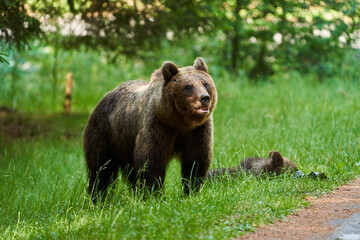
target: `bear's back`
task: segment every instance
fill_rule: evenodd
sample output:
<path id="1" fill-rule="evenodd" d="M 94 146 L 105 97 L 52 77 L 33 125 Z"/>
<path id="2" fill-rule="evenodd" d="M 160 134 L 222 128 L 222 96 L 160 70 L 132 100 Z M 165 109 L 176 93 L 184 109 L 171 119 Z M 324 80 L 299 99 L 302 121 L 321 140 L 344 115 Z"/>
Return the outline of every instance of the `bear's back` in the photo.
<path id="1" fill-rule="evenodd" d="M 150 86 L 149 82 L 135 80 L 131 80 L 123 83 L 109 93 L 103 98 L 109 98 L 116 102 L 114 108 L 109 114 L 110 132 L 113 138 L 119 147 L 122 145 L 132 145 L 135 141 L 136 136 L 145 117 L 147 109 L 154 91 Z"/>

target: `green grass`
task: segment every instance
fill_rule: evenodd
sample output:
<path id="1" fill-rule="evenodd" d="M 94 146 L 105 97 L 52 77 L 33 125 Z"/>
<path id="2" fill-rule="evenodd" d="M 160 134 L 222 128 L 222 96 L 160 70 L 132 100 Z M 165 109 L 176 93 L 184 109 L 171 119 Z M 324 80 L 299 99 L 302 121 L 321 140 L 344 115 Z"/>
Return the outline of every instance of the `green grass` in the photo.
<path id="1" fill-rule="evenodd" d="M 144 201 L 141 196 L 136 196 L 120 177 L 105 204 L 92 205 L 86 190 L 86 179 L 84 159 L 82 149 L 82 131 L 91 110 L 102 95 L 122 81 L 139 77 L 145 78 L 151 71 L 124 61 L 121 69 L 101 62 L 98 56 L 87 53 L 72 54 L 62 53 L 68 67 L 60 67 L 58 72 L 66 74 L 70 67 L 77 81 L 73 96 L 75 113 L 69 116 L 61 114 L 62 90 L 58 90 L 56 97 L 44 90 L 52 87 L 44 81 L 46 70 L 51 67 L 42 66 L 19 79 L 16 87 L 17 105 L 10 99 L 8 91 L 2 95 L 1 105 L 13 106 L 26 113 L 8 113 L 0 118 L 0 125 L 7 126 L 11 123 L 17 123 L 24 134 L 13 134 L 6 130 L 0 136 L 0 239 L 224 239 L 234 237 L 256 229 L 257 225 L 273 222 L 307 205 L 305 197 L 309 195 L 319 196 L 360 175 L 360 105 L 359 82 L 337 76 L 322 83 L 314 81 L 311 75 L 303 76 L 293 73 L 278 74 L 268 83 L 251 84 L 242 78 L 238 78 L 213 69 L 219 100 L 214 116 L 215 130 L 214 157 L 211 168 L 237 165 L 243 158 L 254 155 L 266 156 L 270 150 L 277 150 L 294 161 L 303 172 L 324 171 L 329 178 L 323 181 L 307 179 L 297 179 L 286 175 L 276 178 L 259 179 L 249 176 L 228 180 L 224 179 L 214 182 L 207 182 L 198 194 L 187 197 L 182 196 L 180 166 L 177 161 L 172 161 L 168 169 L 164 192 L 161 197 L 150 197 Z M 30 86 L 20 93 L 19 86 L 26 83 Z M 11 75 L 6 75 L 7 82 L 11 80 Z M 180 63 L 186 65 L 191 61 Z"/>

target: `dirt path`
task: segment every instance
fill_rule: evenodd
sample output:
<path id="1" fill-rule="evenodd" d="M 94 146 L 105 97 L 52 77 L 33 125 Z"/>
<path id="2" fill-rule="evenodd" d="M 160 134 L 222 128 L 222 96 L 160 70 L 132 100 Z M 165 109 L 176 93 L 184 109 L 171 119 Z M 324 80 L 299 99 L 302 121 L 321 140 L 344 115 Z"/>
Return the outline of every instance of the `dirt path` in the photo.
<path id="1" fill-rule="evenodd" d="M 338 237 L 334 232 L 339 226 L 343 227 L 342 223 L 347 219 L 353 222 L 353 218 L 359 216 L 360 208 L 360 178 L 348 184 L 340 187 L 321 198 L 309 197 L 307 200 L 311 203 L 310 207 L 298 211 L 282 220 L 270 225 L 259 227 L 257 231 L 237 238 L 238 240 L 243 239 L 288 239 L 309 239 L 313 240 L 318 239 L 337 239 Z M 360 235 L 356 235 L 353 239 L 360 239 Z M 360 223 L 358 220 L 356 224 Z"/>

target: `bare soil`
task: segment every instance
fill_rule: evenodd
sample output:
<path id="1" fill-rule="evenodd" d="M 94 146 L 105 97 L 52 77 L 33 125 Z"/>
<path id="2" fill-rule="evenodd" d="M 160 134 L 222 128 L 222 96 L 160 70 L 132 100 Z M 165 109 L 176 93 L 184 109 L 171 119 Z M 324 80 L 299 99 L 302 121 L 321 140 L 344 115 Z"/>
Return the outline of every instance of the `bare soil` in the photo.
<path id="1" fill-rule="evenodd" d="M 3 144 L 9 144 L 13 141 L 18 139 L 27 140 L 35 139 L 40 137 L 44 138 L 53 137 L 57 138 L 61 137 L 67 139 L 74 137 L 81 137 L 84 125 L 88 116 L 86 113 L 73 113 L 69 114 L 57 113 L 52 114 L 36 113 L 28 113 L 20 112 L 0 105 L 0 146 Z"/>
<path id="2" fill-rule="evenodd" d="M 318 239 L 327 239 L 340 224 L 342 219 L 346 219 L 355 213 L 360 211 L 360 178 L 340 187 L 321 198 L 309 197 L 307 199 L 310 203 L 310 207 L 296 211 L 294 214 L 289 216 L 284 219 L 272 224 L 258 227 L 258 231 L 235 238 L 239 240 L 244 239 L 268 239 L 285 239 L 289 240 L 294 239 L 309 239 L 313 240 Z"/>
<path id="3" fill-rule="evenodd" d="M 15 110 L 1 106 L 0 107 L 0 135 L 4 137 L 5 143 L 9 143 L 12 140 L 20 138 L 29 139 L 45 132 L 41 128 L 41 124 L 37 124 L 33 122 L 31 118 L 30 118 L 24 114 L 15 111 Z"/>

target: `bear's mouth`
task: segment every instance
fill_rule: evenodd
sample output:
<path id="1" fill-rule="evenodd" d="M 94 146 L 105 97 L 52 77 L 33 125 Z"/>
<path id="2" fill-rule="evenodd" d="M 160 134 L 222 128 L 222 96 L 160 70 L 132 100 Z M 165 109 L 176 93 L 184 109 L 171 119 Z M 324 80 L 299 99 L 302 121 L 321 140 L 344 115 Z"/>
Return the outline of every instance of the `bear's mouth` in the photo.
<path id="1" fill-rule="evenodd" d="M 198 108 L 196 108 L 196 112 L 201 114 L 205 114 L 209 113 L 209 108 L 206 106 L 202 106 Z"/>

